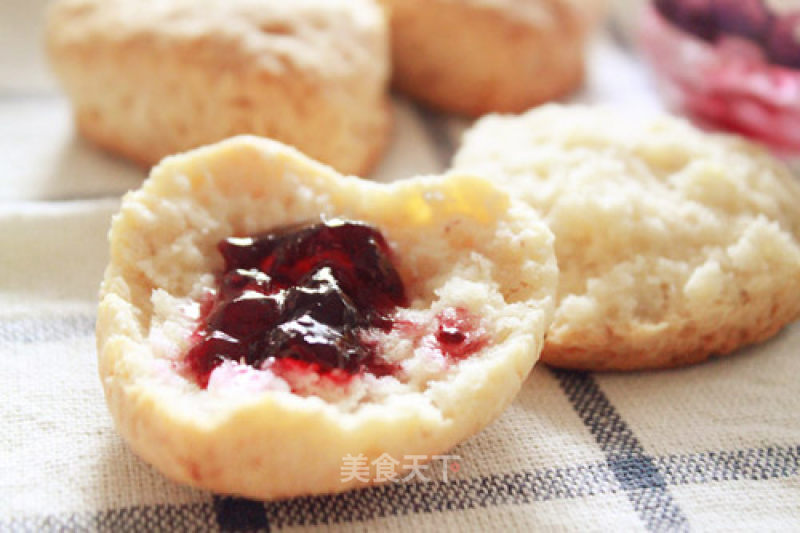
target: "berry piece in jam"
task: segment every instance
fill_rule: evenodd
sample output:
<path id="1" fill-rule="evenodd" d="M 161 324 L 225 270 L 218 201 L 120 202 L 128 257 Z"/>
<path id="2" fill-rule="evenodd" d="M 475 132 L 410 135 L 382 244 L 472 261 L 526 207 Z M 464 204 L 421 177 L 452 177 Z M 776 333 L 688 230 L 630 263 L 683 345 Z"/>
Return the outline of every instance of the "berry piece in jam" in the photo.
<path id="1" fill-rule="evenodd" d="M 487 343 L 486 333 L 480 324 L 478 318 L 462 308 L 447 308 L 437 315 L 438 323 L 436 338 L 440 351 L 450 360 L 461 360 L 483 348 Z"/>
<path id="2" fill-rule="evenodd" d="M 211 372 L 225 360 L 244 362 L 256 368 L 274 367 L 279 374 L 286 370 L 310 369 L 317 373 L 330 375 L 340 381 L 343 376 L 366 372 L 381 376 L 390 374 L 396 369 L 378 356 L 375 345 L 362 340 L 362 332 L 368 328 L 391 329 L 396 308 L 407 305 L 403 283 L 392 263 L 388 245 L 379 231 L 362 223 L 336 220 L 305 226 L 294 226 L 251 237 L 235 237 L 221 241 L 218 247 L 225 261 L 225 269 L 219 280 L 216 296 L 194 336 L 196 341 L 187 355 L 186 366 L 201 387 L 207 386 Z"/>

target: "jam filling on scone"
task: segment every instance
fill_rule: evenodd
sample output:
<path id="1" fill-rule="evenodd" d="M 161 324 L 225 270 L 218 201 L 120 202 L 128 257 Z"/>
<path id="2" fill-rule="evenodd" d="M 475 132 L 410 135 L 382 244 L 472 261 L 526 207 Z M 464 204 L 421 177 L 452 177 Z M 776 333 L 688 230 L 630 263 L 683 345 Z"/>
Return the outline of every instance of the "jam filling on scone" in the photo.
<path id="1" fill-rule="evenodd" d="M 398 374 L 400 367 L 382 358 L 375 336 L 365 332 L 385 332 L 409 326 L 396 318 L 397 310 L 408 305 L 404 284 L 392 262 L 390 248 L 379 230 L 362 223 L 337 219 L 309 225 L 287 227 L 254 236 L 228 238 L 217 244 L 225 263 L 216 291 L 204 305 L 200 322 L 185 360 L 186 369 L 201 387 L 207 387 L 212 371 L 227 360 L 246 364 L 291 380 L 299 373 L 311 372 L 324 376 L 329 383 L 347 383 L 354 375 L 369 373 L 379 377 Z M 486 345 L 485 334 L 477 319 L 462 309 L 446 309 L 437 316 L 436 339 L 439 351 L 450 360 L 462 359 Z"/>

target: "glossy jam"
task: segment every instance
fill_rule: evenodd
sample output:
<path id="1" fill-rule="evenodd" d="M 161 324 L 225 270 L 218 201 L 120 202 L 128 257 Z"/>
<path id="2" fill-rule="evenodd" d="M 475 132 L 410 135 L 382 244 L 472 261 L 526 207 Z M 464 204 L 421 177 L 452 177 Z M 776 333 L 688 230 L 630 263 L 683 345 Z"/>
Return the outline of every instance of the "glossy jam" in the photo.
<path id="1" fill-rule="evenodd" d="M 226 263 L 215 294 L 194 336 L 194 343 L 186 358 L 187 369 L 201 386 L 206 386 L 211 372 L 225 360 L 242 362 L 260 369 L 269 367 L 279 374 L 292 374 L 303 371 L 325 374 L 335 381 L 360 372 L 368 372 L 380 376 L 392 373 L 397 369 L 381 359 L 374 344 L 362 340 L 362 332 L 371 328 L 390 330 L 393 323 L 392 317 L 398 307 L 406 305 L 405 288 L 392 262 L 389 247 L 380 232 L 363 223 L 336 220 L 300 227 L 291 227 L 251 237 L 236 237 L 223 240 L 218 247 Z"/>
<path id="2" fill-rule="evenodd" d="M 308 387 L 346 386 L 354 376 L 367 373 L 377 376 L 399 375 L 400 367 L 381 358 L 375 333 L 405 335 L 415 348 L 427 341 L 448 363 L 455 363 L 487 346 L 487 336 L 479 318 L 460 308 L 446 308 L 429 324 L 396 319 L 398 308 L 408 306 L 404 286 L 392 262 L 389 247 L 380 232 L 362 223 L 336 220 L 305 226 L 295 226 L 250 237 L 234 237 L 222 241 L 217 245 L 226 263 L 215 292 L 202 306 L 200 323 L 192 336 L 192 346 L 185 359 L 185 370 L 202 388 L 207 386 L 212 372 L 227 360 L 246 364 L 258 369 L 268 369 L 288 382 L 295 392 L 307 392 Z"/>

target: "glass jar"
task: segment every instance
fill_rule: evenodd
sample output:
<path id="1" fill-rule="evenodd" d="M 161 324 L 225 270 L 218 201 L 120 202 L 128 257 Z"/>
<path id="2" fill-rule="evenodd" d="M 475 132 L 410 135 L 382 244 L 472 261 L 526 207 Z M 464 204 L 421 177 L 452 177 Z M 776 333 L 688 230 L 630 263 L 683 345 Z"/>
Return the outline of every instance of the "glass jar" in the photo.
<path id="1" fill-rule="evenodd" d="M 752 137 L 769 145 L 780 155 L 787 157 L 796 165 L 800 158 L 800 0 L 655 0 L 643 11 L 640 32 L 641 46 L 659 79 L 669 102 L 704 125 L 729 130 Z"/>

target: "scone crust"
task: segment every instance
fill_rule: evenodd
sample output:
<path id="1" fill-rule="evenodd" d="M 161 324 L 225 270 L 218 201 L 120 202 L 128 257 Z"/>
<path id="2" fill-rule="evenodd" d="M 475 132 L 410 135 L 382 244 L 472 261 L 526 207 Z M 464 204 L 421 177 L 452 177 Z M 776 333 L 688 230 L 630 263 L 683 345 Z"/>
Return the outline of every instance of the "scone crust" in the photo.
<path id="1" fill-rule="evenodd" d="M 591 370 L 626 370 L 667 368 L 696 363 L 769 338 L 800 315 L 800 186 L 784 165 L 759 148 L 737 138 L 702 133 L 684 121 L 672 118 L 635 119 L 610 110 L 552 105 L 519 117 L 487 117 L 466 134 L 464 144 L 455 159 L 455 168 L 488 171 L 539 210 L 556 235 L 556 248 L 561 274 L 556 315 L 541 359 L 554 366 Z"/>
<path id="2" fill-rule="evenodd" d="M 98 145 L 145 165 L 153 165 L 165 156 L 242 133 L 262 135 L 288 143 L 347 174 L 366 175 L 377 162 L 387 143 L 391 126 L 391 113 L 386 92 L 389 75 L 388 29 L 383 11 L 371 0 L 302 0 L 290 3 L 279 0 L 248 0 L 235 2 L 178 0 L 144 9 L 138 2 L 126 0 L 57 0 L 48 11 L 46 37 L 51 64 L 73 104 L 78 129 Z"/>
<path id="3" fill-rule="evenodd" d="M 537 104 L 560 97 L 572 91 L 582 82 L 584 74 L 584 43 L 591 16 L 586 5 L 562 0 L 382 0 L 391 13 L 393 82 L 400 90 L 439 110 L 477 116 L 490 112 L 521 112 Z"/>
<path id="4" fill-rule="evenodd" d="M 347 490 L 365 484 L 357 479 L 341 482 L 342 458 L 362 454 L 371 462 L 385 452 L 400 460 L 405 454 L 431 455 L 444 452 L 488 423 L 512 400 L 539 355 L 552 314 L 557 276 L 551 233 L 529 207 L 511 200 L 490 182 L 466 175 L 414 179 L 389 185 L 342 177 L 291 148 L 265 139 L 241 137 L 167 159 L 154 169 L 141 190 L 127 194 L 110 230 L 111 259 L 102 287 L 97 326 L 99 368 L 107 401 L 118 429 L 137 454 L 174 480 L 219 492 L 268 499 Z M 256 394 L 203 390 L 174 371 L 155 354 L 164 341 L 155 339 L 156 292 L 196 299 L 222 264 L 214 247 L 221 237 L 267 230 L 273 226 L 318 218 L 320 214 L 362 220 L 380 228 L 395 252 L 397 265 L 414 306 L 446 304 L 463 306 L 485 317 L 492 325 L 490 346 L 463 362 L 443 380 L 430 382 L 424 388 L 378 402 L 345 408 L 316 397 L 269 391 Z M 185 352 L 188 339 L 173 339 L 179 354 Z M 451 284 L 459 275 L 459 284 L 456 291 Z"/>

